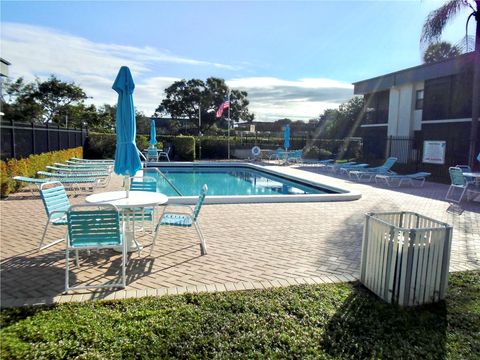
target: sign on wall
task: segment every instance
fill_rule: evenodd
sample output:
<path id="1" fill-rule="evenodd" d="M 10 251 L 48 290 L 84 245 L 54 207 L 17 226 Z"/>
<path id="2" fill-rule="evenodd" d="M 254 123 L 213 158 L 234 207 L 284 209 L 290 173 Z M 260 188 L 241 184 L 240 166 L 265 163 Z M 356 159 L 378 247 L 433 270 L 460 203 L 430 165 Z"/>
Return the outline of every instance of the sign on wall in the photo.
<path id="1" fill-rule="evenodd" d="M 445 164 L 445 157 L 446 141 L 436 141 L 428 140 L 424 141 L 422 163 L 438 164 Z"/>

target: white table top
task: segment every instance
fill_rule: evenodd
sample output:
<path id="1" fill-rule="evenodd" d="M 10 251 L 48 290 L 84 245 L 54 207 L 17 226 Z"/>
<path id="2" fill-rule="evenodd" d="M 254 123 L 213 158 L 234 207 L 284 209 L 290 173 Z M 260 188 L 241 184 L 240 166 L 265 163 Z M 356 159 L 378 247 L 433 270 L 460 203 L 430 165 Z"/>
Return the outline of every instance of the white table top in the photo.
<path id="1" fill-rule="evenodd" d="M 472 177 L 479 177 L 480 179 L 480 172 L 466 172 L 462 174 L 465 176 Z"/>
<path id="2" fill-rule="evenodd" d="M 137 191 L 130 191 L 128 199 L 126 196 L 126 191 L 115 191 L 111 192 L 106 192 L 94 194 L 86 197 L 85 202 L 93 204 L 109 204 L 114 205 L 119 208 L 146 207 L 154 206 L 166 203 L 169 198 L 165 195 L 157 192 Z"/>

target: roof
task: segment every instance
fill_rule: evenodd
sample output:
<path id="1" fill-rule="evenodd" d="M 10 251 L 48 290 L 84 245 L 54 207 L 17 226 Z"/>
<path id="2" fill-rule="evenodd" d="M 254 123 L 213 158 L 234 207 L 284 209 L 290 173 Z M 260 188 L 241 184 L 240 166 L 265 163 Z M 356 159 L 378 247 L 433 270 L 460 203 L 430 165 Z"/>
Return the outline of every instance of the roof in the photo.
<path id="1" fill-rule="evenodd" d="M 437 78 L 457 74 L 464 71 L 465 67 L 474 63 L 474 52 L 469 53 L 460 55 L 444 61 L 416 66 L 395 72 L 369 79 L 360 81 L 354 83 L 354 95 L 361 95 L 389 89 L 394 86 L 398 86 L 409 83 Z"/>

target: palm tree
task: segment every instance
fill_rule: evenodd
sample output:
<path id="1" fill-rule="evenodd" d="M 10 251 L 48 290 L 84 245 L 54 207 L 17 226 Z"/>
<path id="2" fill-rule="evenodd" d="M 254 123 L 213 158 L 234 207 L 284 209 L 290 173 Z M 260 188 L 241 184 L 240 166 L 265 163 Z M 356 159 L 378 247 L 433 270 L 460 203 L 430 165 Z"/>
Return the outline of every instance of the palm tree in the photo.
<path id="1" fill-rule="evenodd" d="M 480 16 L 480 0 L 449 0 L 442 6 L 429 14 L 424 24 L 421 37 L 421 43 L 426 44 L 438 41 L 446 25 L 461 9 L 469 8 L 473 11 L 469 16 L 467 22 L 472 16 L 476 21 L 475 42 L 473 74 L 472 105 L 472 119 L 470 135 L 470 145 L 468 159 L 469 166 L 474 166 L 477 149 L 478 135 L 478 123 L 480 107 Z"/>

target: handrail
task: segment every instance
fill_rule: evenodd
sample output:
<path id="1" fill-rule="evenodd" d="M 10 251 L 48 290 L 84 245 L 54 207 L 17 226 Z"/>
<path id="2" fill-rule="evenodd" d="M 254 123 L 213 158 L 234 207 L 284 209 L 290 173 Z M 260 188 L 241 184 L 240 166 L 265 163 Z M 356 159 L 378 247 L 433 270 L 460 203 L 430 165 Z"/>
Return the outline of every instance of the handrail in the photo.
<path id="1" fill-rule="evenodd" d="M 157 168 L 146 168 L 142 171 L 144 171 L 144 175 L 146 170 L 154 170 L 162 177 L 166 180 L 166 181 L 174 190 L 179 196 L 183 196 L 181 193 L 175 186 L 166 176 L 166 175 Z"/>

